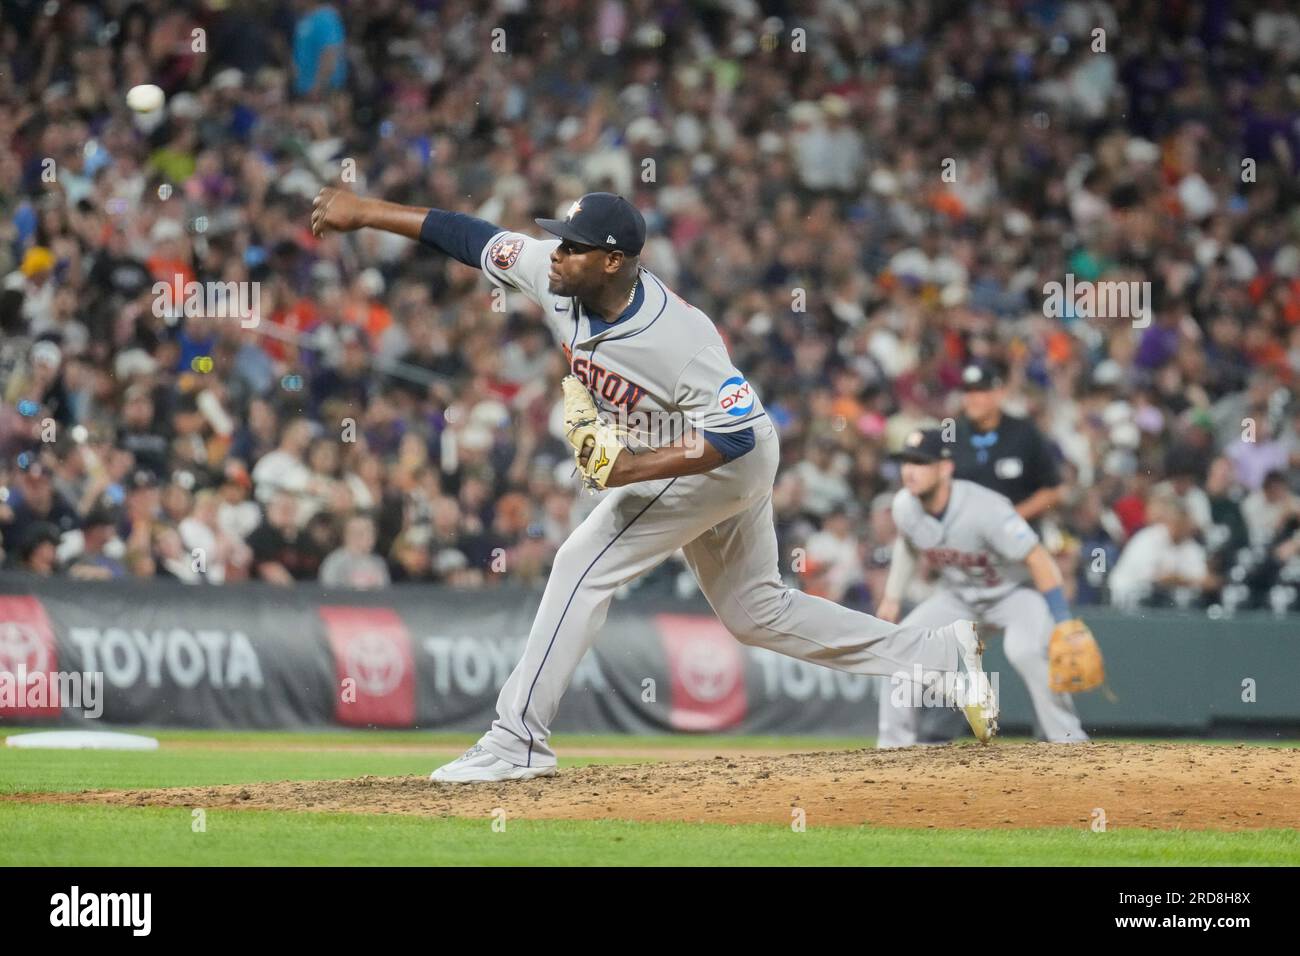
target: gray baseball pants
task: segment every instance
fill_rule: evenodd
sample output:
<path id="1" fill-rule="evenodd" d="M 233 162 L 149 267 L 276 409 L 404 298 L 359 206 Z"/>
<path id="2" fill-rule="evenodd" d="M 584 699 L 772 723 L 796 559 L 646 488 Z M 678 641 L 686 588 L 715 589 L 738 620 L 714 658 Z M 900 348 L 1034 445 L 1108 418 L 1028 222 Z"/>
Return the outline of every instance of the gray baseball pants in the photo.
<path id="1" fill-rule="evenodd" d="M 1083 742 L 1088 740 L 1068 694 L 1051 693 L 1048 680 L 1048 644 L 1054 623 L 1046 601 L 1038 591 L 1024 586 L 978 610 L 951 592 L 940 590 L 922 602 L 902 620 L 904 624 L 926 627 L 959 619 L 976 620 L 1004 630 L 1005 655 L 1027 685 L 1039 725 L 1048 742 Z M 951 738 L 966 729 L 963 716 L 949 709 L 897 705 L 894 678 L 883 682 L 880 693 L 878 747 L 902 747 Z M 914 701 L 916 695 L 902 695 Z"/>
<path id="2" fill-rule="evenodd" d="M 935 630 L 939 622 L 895 625 L 786 586 L 780 576 L 771 496 L 780 453 L 778 437 L 769 420 L 756 425 L 756 445 L 750 452 L 705 474 L 650 481 L 611 489 L 559 549 L 522 657 L 499 694 L 496 720 L 478 743 L 487 750 L 516 766 L 554 766 L 557 758 L 548 743 L 552 723 L 574 671 L 605 620 L 615 589 L 654 568 L 681 548 L 702 592 L 724 625 L 740 642 L 853 673 L 887 675 L 919 663 L 925 670 L 956 671 L 959 653 L 955 638 Z"/>

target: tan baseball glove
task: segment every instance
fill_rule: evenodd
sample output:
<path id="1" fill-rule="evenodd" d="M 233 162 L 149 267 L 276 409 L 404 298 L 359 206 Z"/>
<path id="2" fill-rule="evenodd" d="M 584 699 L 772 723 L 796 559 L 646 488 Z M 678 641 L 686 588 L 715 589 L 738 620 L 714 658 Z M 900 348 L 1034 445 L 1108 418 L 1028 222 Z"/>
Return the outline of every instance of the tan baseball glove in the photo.
<path id="1" fill-rule="evenodd" d="M 600 420 L 594 401 L 586 388 L 576 376 L 568 375 L 562 381 L 566 435 L 575 452 L 575 460 L 586 484 L 592 488 L 604 488 L 615 463 L 626 444 L 626 430 Z M 581 453 L 590 444 L 591 451 L 586 464 L 582 464 Z"/>
<path id="2" fill-rule="evenodd" d="M 1100 686 L 1105 679 L 1103 658 L 1098 645 L 1089 627 L 1080 618 L 1060 622 L 1053 630 L 1049 644 L 1049 686 L 1053 693 L 1073 693 L 1087 691 Z"/>

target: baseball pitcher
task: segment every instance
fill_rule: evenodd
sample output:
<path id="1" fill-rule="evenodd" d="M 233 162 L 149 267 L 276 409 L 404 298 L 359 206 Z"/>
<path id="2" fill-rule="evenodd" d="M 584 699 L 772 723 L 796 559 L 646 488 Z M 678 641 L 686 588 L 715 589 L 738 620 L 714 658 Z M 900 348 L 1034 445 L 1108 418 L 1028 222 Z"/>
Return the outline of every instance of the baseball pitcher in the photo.
<path id="1" fill-rule="evenodd" d="M 903 485 L 891 503 L 897 533 L 890 571 L 877 613 L 883 620 L 898 620 L 900 598 L 922 555 L 939 571 L 939 589 L 904 618 L 903 625 L 923 628 L 956 618 L 973 619 L 1004 630 L 1006 656 L 1026 683 L 1042 730 L 1050 742 L 1087 741 L 1067 689 L 1087 689 L 1100 683 L 1101 655 L 1084 623 L 1071 618 L 1059 570 L 1034 531 L 1005 496 L 967 480 L 953 479 L 952 447 L 937 429 L 912 432 L 899 453 Z M 902 747 L 916 744 L 924 694 L 917 694 L 915 670 L 892 675 L 881 691 L 878 747 Z"/>
<path id="2" fill-rule="evenodd" d="M 559 549 L 522 657 L 499 694 L 497 719 L 472 749 L 432 774 L 434 781 L 475 783 L 553 775 L 557 759 L 548 742 L 551 725 L 573 672 L 603 623 L 614 590 L 682 550 L 701 590 L 728 630 L 741 642 L 854 673 L 888 675 L 917 663 L 927 670 L 982 676 L 980 638 L 972 621 L 895 625 L 787 587 L 779 574 L 771 495 L 779 458 L 778 435 L 752 385 L 734 365 L 711 319 L 678 297 L 638 261 L 645 237 L 645 220 L 627 200 L 609 193 L 590 193 L 572 204 L 563 220 L 536 220 L 554 239 L 509 232 L 472 216 L 363 198 L 329 187 L 316 196 L 311 223 L 314 234 L 371 227 L 409 237 L 484 271 L 496 285 L 522 293 L 539 306 L 572 371 L 565 383 L 565 419 L 579 468 L 588 484 L 603 491 L 602 500 Z M 986 742 L 996 729 L 997 702 L 991 691 L 963 706 L 974 733 Z M 650 431 L 677 437 L 650 448 L 629 445 L 629 421 L 636 416 L 667 425 Z"/>

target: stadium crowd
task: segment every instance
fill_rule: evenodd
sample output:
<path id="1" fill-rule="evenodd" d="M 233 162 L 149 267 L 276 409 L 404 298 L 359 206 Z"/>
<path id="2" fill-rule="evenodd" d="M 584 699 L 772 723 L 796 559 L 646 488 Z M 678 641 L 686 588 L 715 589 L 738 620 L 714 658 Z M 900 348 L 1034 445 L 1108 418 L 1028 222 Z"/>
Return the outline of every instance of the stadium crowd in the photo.
<path id="1" fill-rule="evenodd" d="M 879 595 L 893 534 L 887 503 L 898 481 L 888 457 L 912 428 L 960 414 L 960 371 L 972 357 L 1000 361 L 1009 372 L 1008 410 L 1031 417 L 1055 445 L 1067 492 L 1041 529 L 1079 602 L 1293 605 L 1300 574 L 1300 202 L 1300 19 L 1287 3 L 936 2 L 547 0 L 536 18 L 521 1 L 381 0 L 353 3 L 120 0 L 9 0 L 0 21 L 0 529 L 7 566 L 45 575 L 373 587 L 435 580 L 465 587 L 543 581 L 553 553 L 588 507 L 556 423 L 564 358 L 522 296 L 497 297 L 481 274 L 417 244 L 373 232 L 315 239 L 307 226 L 312 196 L 326 183 L 399 202 L 459 210 L 523 232 L 591 189 L 625 194 L 645 213 L 651 235 L 641 261 L 714 320 L 781 431 L 784 458 L 774 500 L 786 572 L 803 587 L 867 609 Z M 1070 281 L 1150 283 L 1150 309 L 1120 316 L 1045 305 L 1045 284 Z M 187 283 L 255 283 L 255 318 L 190 304 Z M 132 114 L 123 94 L 143 82 L 166 90 L 163 112 Z"/>

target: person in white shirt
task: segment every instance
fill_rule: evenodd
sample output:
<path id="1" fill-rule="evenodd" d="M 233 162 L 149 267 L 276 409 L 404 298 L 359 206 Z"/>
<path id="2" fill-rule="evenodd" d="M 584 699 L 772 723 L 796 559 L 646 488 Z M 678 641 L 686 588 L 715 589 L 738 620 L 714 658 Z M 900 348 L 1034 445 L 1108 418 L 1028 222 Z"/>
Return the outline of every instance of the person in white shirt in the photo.
<path id="1" fill-rule="evenodd" d="M 226 534 L 242 542 L 262 523 L 262 510 L 255 501 L 248 499 L 252 488 L 252 481 L 243 465 L 228 465 L 224 481 L 219 490 L 219 501 L 217 507 L 217 527 Z"/>
<path id="2" fill-rule="evenodd" d="M 1153 521 L 1130 538 L 1109 576 L 1109 584 L 1112 603 L 1120 607 L 1134 607 L 1160 590 L 1188 587 L 1204 591 L 1214 586 L 1214 579 L 1210 572 L 1204 547 L 1193 537 L 1194 525 L 1185 506 L 1177 498 L 1154 498 L 1148 508 Z"/>
<path id="3" fill-rule="evenodd" d="M 313 474 L 304 461 L 304 455 L 312 440 L 312 423 L 304 417 L 292 421 L 286 425 L 279 446 L 258 460 L 252 472 L 256 498 L 265 505 L 278 490 L 298 494 L 306 492 Z"/>
<path id="4" fill-rule="evenodd" d="M 852 491 L 843 476 L 843 463 L 837 460 L 837 446 L 831 439 L 822 438 L 812 442 L 805 458 L 794 467 L 793 471 L 804 484 L 804 507 L 807 512 L 818 517 L 824 517 L 837 507 L 842 507 L 852 499 Z"/>
<path id="5" fill-rule="evenodd" d="M 326 587 L 360 589 L 379 589 L 388 587 L 391 582 L 386 563 L 374 551 L 376 533 L 373 521 L 366 515 L 355 515 L 349 519 L 345 528 L 343 545 L 329 554 L 322 563 L 319 573 L 319 582 Z"/>
<path id="6" fill-rule="evenodd" d="M 1152 497 L 1173 497 L 1179 499 L 1185 507 L 1197 530 L 1203 535 L 1209 532 L 1214 524 L 1208 495 L 1198 484 L 1203 478 L 1204 472 L 1198 455 L 1189 448 L 1177 448 L 1168 455 L 1165 462 L 1166 480 L 1156 485 L 1152 490 Z"/>
<path id="7" fill-rule="evenodd" d="M 1253 547 L 1266 547 L 1272 542 L 1289 517 L 1300 510 L 1300 501 L 1290 492 L 1284 472 L 1274 470 L 1266 476 L 1261 487 L 1247 495 L 1241 505 L 1242 516 L 1246 524 L 1250 542 Z"/>
<path id="8" fill-rule="evenodd" d="M 824 572 L 824 596 L 833 601 L 842 602 L 845 596 L 853 586 L 864 584 L 866 576 L 857 539 L 853 532 L 849 510 L 846 505 L 836 505 L 825 519 L 822 529 L 808 538 L 807 545 L 807 554 L 811 563 Z"/>

